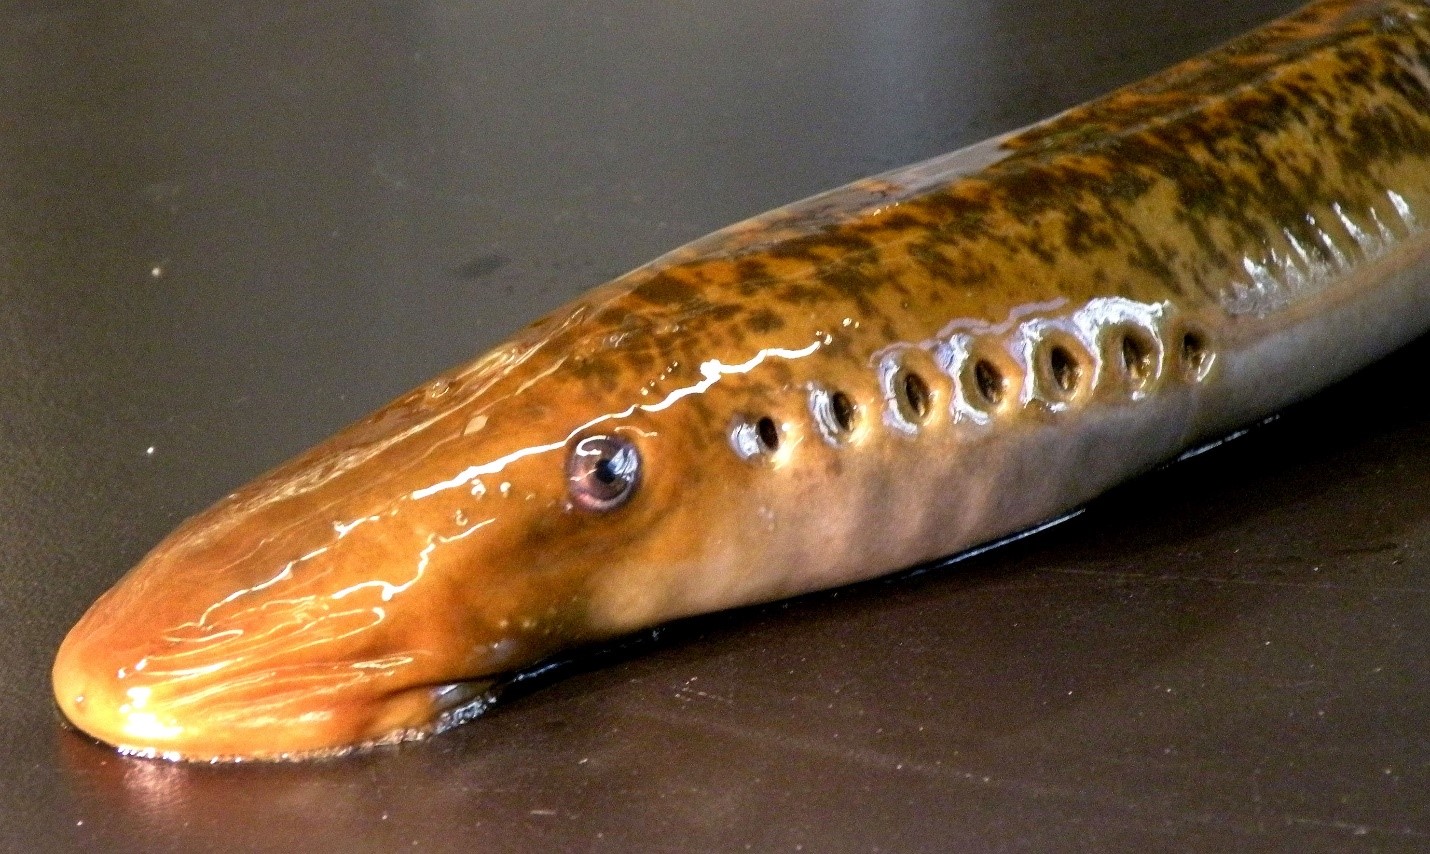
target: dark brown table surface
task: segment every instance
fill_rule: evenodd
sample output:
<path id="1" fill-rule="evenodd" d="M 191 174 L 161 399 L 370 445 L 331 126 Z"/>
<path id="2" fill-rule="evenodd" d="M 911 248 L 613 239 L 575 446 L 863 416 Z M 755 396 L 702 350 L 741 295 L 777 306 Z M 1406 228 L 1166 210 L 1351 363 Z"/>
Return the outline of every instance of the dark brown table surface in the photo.
<path id="1" fill-rule="evenodd" d="M 658 638 L 572 668 L 469 725 L 427 742 L 327 764 L 202 768 L 123 758 L 61 727 L 50 701 L 48 672 L 55 645 L 86 605 L 186 515 L 440 369 L 467 358 L 586 288 L 715 227 L 854 178 L 942 152 L 1036 119 L 1161 68 L 1291 8 L 1294 0 L 971 0 L 887 2 L 487 2 L 199 4 L 78 2 L 9 4 L 0 23 L 0 846 L 7 850 L 895 851 L 1068 850 L 1427 850 L 1430 841 L 1430 341 L 1413 346 L 1234 444 L 1125 486 L 1064 527 L 963 564 L 675 626 Z"/>

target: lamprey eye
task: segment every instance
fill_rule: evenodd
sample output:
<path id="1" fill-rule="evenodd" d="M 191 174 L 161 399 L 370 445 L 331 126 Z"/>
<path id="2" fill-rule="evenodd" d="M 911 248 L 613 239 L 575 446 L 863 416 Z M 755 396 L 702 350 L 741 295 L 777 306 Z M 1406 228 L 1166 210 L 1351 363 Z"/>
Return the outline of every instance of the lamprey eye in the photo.
<path id="1" fill-rule="evenodd" d="M 583 510 L 602 512 L 613 510 L 627 501 L 639 485 L 641 461 L 638 450 L 631 442 L 617 436 L 592 436 L 580 440 L 572 449 L 567 462 L 568 487 L 573 503 Z"/>

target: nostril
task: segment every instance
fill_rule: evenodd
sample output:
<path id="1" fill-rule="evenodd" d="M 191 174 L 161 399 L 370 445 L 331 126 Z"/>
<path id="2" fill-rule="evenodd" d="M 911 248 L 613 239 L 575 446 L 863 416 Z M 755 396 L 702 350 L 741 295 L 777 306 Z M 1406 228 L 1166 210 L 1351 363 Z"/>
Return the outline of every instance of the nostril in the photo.
<path id="1" fill-rule="evenodd" d="M 425 389 L 425 395 L 428 400 L 436 400 L 444 396 L 451 390 L 452 386 L 451 382 L 443 378 L 437 378 L 428 383 Z"/>

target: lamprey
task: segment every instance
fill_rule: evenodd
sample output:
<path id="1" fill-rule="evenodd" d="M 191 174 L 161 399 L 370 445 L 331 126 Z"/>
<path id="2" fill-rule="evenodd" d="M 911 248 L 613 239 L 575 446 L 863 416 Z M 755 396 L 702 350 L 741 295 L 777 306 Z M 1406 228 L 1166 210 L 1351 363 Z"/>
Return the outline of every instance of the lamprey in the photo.
<path id="1" fill-rule="evenodd" d="M 590 292 L 472 362 L 443 374 L 185 522 L 90 608 L 61 645 L 52 675 L 59 707 L 78 728 L 129 753 L 194 760 L 301 758 L 424 736 L 471 717 L 489 700 L 490 686 L 571 649 L 681 617 L 853 582 L 977 547 L 1048 522 L 1135 474 L 1226 436 L 1380 357 L 1430 327 L 1430 5 L 1419 0 L 1331 0 L 1314 4 L 1198 58 L 1024 130 L 826 193 L 709 235 Z"/>

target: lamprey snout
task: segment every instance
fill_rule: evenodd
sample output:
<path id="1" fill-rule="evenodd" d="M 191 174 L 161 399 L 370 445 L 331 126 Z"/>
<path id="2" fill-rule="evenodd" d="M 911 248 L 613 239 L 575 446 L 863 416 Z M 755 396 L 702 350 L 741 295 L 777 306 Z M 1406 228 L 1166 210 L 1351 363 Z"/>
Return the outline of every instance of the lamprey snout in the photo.
<path id="1" fill-rule="evenodd" d="M 55 693 L 64 714 L 82 730 L 131 752 L 190 759 L 295 757 L 426 734 L 481 701 L 488 678 L 539 659 L 576 638 L 597 638 L 622 629 L 618 621 L 593 619 L 592 600 L 604 576 L 640 554 L 663 479 L 641 471 L 643 456 L 657 452 L 658 435 L 639 416 L 608 420 L 588 395 L 562 408 L 503 398 L 503 388 L 524 382 L 518 366 L 502 364 L 482 375 L 437 380 L 186 522 L 90 608 L 65 639 L 54 666 Z M 622 547 L 609 543 L 613 525 Z"/>

